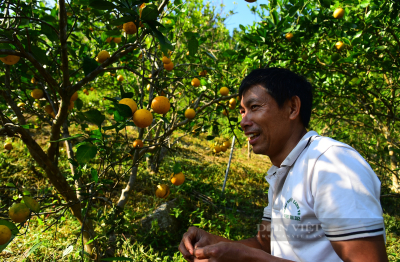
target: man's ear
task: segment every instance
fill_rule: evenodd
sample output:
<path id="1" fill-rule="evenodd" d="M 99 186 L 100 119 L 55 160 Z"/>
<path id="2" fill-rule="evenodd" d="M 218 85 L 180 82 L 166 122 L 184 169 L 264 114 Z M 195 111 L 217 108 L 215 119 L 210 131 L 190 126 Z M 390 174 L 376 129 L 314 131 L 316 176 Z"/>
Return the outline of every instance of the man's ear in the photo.
<path id="1" fill-rule="evenodd" d="M 295 120 L 300 115 L 301 101 L 299 97 L 297 96 L 293 96 L 292 98 L 288 100 L 288 104 L 290 112 L 289 117 L 291 120 Z"/>

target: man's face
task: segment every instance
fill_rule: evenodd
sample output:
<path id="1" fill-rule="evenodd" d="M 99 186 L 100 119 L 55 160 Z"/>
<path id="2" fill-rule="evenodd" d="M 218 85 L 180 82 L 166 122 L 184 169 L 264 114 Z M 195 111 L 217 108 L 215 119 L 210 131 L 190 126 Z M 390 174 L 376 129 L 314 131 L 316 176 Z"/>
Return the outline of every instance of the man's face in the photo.
<path id="1" fill-rule="evenodd" d="M 240 106 L 240 112 L 242 117 L 241 126 L 249 140 L 249 143 L 252 145 L 254 153 L 266 155 L 270 157 L 279 154 L 280 151 L 290 135 L 290 121 L 289 119 L 290 111 L 285 105 L 280 109 L 275 99 L 261 86 L 257 85 L 252 87 L 243 95 Z"/>

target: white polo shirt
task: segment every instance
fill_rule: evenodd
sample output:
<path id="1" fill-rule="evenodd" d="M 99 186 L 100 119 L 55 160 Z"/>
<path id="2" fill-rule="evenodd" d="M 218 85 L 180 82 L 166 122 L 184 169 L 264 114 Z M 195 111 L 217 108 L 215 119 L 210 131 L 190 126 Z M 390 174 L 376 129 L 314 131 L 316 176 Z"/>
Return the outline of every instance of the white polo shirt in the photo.
<path id="1" fill-rule="evenodd" d="M 306 147 L 307 143 L 311 136 L 318 136 L 317 132 L 311 131 L 305 135 L 282 163 L 280 168 L 273 166 L 269 169 L 266 178 L 270 186 L 268 194 L 269 204 L 264 210 L 263 220 L 271 221 L 271 255 L 295 261 L 342 261 L 332 248 L 330 241 L 339 241 L 371 236 L 384 235 L 384 223 L 380 201 L 380 181 L 369 165 L 357 151 L 350 146 L 327 137 L 317 137 Z M 273 203 L 274 190 L 279 191 L 279 185 L 288 168 L 289 172 L 280 192 Z"/>

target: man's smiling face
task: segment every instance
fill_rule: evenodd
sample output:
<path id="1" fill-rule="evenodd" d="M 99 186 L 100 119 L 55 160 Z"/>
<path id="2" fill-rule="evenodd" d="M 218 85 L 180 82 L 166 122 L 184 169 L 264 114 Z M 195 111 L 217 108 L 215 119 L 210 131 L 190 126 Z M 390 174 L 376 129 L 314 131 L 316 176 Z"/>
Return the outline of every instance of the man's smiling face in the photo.
<path id="1" fill-rule="evenodd" d="M 291 130 L 289 117 L 290 113 L 290 109 L 284 104 L 282 108 L 280 108 L 274 98 L 269 94 L 265 88 L 259 85 L 255 85 L 246 91 L 243 95 L 240 106 L 240 113 L 242 117 L 241 126 L 249 140 L 249 143 L 252 145 L 254 153 L 266 155 L 272 157 L 280 153 L 282 147 L 290 136 L 290 130 Z"/>

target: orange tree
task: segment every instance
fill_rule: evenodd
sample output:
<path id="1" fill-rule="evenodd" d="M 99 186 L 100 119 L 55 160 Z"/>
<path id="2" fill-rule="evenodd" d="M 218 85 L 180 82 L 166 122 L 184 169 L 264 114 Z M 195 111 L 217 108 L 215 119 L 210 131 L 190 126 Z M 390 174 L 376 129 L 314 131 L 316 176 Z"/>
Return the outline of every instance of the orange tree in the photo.
<path id="1" fill-rule="evenodd" d="M 278 66 L 287 68 L 306 76 L 313 85 L 315 100 L 311 128 L 354 146 L 369 162 L 380 178 L 384 187 L 383 194 L 389 193 L 390 189 L 399 192 L 398 160 L 397 156 L 400 150 L 399 116 L 399 74 L 400 58 L 399 1 L 380 1 L 376 0 L 354 1 L 313 0 L 309 1 L 273 0 L 267 4 L 260 4 L 257 9 L 258 14 L 263 18 L 262 22 L 246 28 L 241 26 L 242 43 L 249 54 L 247 58 L 253 68 Z"/>
<path id="2" fill-rule="evenodd" d="M 232 133 L 238 130 L 238 119 L 235 111 L 237 86 L 243 73 L 245 56 L 242 48 L 236 45 L 223 26 L 224 18 L 215 12 L 215 7 L 198 1 L 182 2 L 178 0 L 171 3 L 167 0 L 150 2 L 134 1 L 77 0 L 70 3 L 62 0 L 51 6 L 47 3 L 39 1 L 24 2 L 16 1 L 2 2 L 0 7 L 4 14 L 1 18 L 0 34 L 1 88 L 0 136 L 23 142 L 32 158 L 46 172 L 46 178 L 53 187 L 39 192 L 32 198 L 23 197 L 21 211 L 24 216 L 28 207 L 35 215 L 46 214 L 56 216 L 55 224 L 68 209 L 81 224 L 81 236 L 85 251 L 94 257 L 100 258 L 103 248 L 109 247 L 108 254 L 114 254 L 113 243 L 123 221 L 123 210 L 132 192 L 140 163 L 145 155 L 149 157 L 151 169 L 156 172 L 159 164 L 175 141 L 170 138 L 174 131 L 181 130 L 184 134 L 210 131 L 209 140 L 219 135 L 221 124 Z M 0 224 L 8 227 L 12 233 L 12 238 L 0 246 L 1 251 L 17 234 L 29 215 L 14 221 L 18 227 L 8 218 L 8 208 L 21 195 L 29 195 L 30 191 L 12 183 L 8 183 L 1 187 L 5 205 L 1 209 Z M 103 205 L 111 203 L 113 207 L 106 219 L 110 242 L 102 246 L 96 239 L 94 227 L 106 218 L 94 216 L 93 204 L 103 200 Z M 104 97 L 88 104 L 82 96 L 102 92 Z M 119 183 L 123 183 L 119 198 L 109 198 Z M 38 143 L 38 138 L 43 139 L 44 129 L 50 133 L 44 146 Z M 6 142 L 4 150 L 12 150 L 12 143 Z M 180 165 L 174 165 L 174 173 L 180 173 Z M 137 132 L 129 133 L 132 128 L 136 128 Z M 49 212 L 50 207 L 56 208 Z M 64 142 L 65 150 L 61 147 Z"/>

